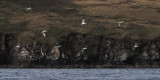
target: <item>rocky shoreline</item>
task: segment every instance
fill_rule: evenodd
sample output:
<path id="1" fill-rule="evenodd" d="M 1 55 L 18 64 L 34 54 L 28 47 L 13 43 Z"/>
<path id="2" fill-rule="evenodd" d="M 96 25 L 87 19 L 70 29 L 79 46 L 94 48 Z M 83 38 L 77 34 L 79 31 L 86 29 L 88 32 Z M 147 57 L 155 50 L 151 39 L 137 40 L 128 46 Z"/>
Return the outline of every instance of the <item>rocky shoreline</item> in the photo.
<path id="1" fill-rule="evenodd" d="M 19 42 L 17 42 L 16 36 L 13 34 L 2 34 L 1 32 L 0 37 L 0 62 L 1 68 L 54 68 L 159 68 L 160 66 L 160 38 L 156 38 L 151 40 L 143 39 L 136 40 L 129 38 L 118 39 L 110 38 L 106 35 L 94 35 L 86 34 L 72 33 L 67 36 L 61 38 L 57 44 L 53 44 L 38 42 L 31 42 L 26 45 L 20 45 L 20 47 L 16 47 Z"/>

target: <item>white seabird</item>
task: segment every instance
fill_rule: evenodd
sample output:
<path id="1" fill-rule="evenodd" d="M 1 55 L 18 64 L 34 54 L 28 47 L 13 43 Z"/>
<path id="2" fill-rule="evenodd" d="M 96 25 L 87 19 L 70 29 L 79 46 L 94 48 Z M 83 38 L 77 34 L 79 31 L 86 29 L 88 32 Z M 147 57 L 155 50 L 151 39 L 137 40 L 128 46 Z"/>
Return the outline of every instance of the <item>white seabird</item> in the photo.
<path id="1" fill-rule="evenodd" d="M 46 34 L 44 34 L 48 31 L 47 30 L 43 30 L 42 33 L 45 38 L 46 36 Z"/>
<path id="2" fill-rule="evenodd" d="M 15 45 L 15 50 L 18 51 L 19 50 L 21 46 L 20 47 L 20 42 L 16 47 Z"/>
<path id="3" fill-rule="evenodd" d="M 134 47 L 135 48 L 139 47 L 139 45 L 137 44 L 135 44 Z"/>
<path id="4" fill-rule="evenodd" d="M 56 46 L 53 47 L 59 48 L 62 46 L 60 45 Z"/>
<path id="5" fill-rule="evenodd" d="M 84 50 L 87 50 L 87 47 L 83 47 L 85 48 L 82 48 L 82 52 L 84 52 Z"/>
<path id="6" fill-rule="evenodd" d="M 20 48 L 21 47 L 19 43 L 16 47 L 16 48 Z"/>
<path id="7" fill-rule="evenodd" d="M 81 26 L 86 24 L 85 19 L 83 19 L 81 25 Z"/>
<path id="8" fill-rule="evenodd" d="M 140 46 L 136 43 L 133 47 L 133 51 L 134 50 Z"/>
<path id="9" fill-rule="evenodd" d="M 124 23 L 124 21 L 120 21 L 119 23 L 118 21 L 118 27 L 120 28 L 122 23 Z"/>
<path id="10" fill-rule="evenodd" d="M 36 47 L 36 42 L 34 42 L 34 47 Z"/>
<path id="11" fill-rule="evenodd" d="M 33 10 L 31 9 L 33 8 L 30 7 L 26 8 L 26 12 Z"/>

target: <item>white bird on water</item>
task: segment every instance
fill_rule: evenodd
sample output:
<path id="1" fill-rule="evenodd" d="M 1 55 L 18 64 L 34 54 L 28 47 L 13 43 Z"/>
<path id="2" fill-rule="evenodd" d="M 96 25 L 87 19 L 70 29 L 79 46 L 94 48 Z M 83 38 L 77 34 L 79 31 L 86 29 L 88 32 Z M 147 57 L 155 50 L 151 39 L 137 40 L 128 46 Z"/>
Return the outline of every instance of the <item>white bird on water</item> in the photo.
<path id="1" fill-rule="evenodd" d="M 47 30 L 43 30 L 42 33 L 45 38 L 46 36 L 46 34 L 44 34 L 48 31 Z"/>
<path id="2" fill-rule="evenodd" d="M 122 23 L 124 23 L 124 21 L 120 21 L 118 24 L 119 29 L 120 28 Z"/>
<path id="3" fill-rule="evenodd" d="M 86 24 L 85 19 L 83 19 L 81 25 L 81 26 Z"/>
<path id="4" fill-rule="evenodd" d="M 26 8 L 26 12 L 33 10 L 31 9 L 33 8 L 30 7 Z"/>

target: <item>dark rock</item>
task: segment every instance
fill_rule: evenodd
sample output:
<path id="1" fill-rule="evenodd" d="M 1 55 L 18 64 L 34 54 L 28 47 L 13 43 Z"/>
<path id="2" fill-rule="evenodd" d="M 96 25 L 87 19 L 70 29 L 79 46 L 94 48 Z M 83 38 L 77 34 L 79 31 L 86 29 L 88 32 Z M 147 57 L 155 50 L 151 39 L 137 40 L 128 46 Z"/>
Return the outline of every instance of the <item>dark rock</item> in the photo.
<path id="1" fill-rule="evenodd" d="M 156 38 L 152 40 L 147 40 L 143 39 L 135 40 L 130 38 L 116 39 L 112 38 L 108 38 L 107 35 L 92 35 L 86 34 L 72 33 L 65 37 L 61 38 L 61 39 L 58 43 L 63 46 L 59 47 L 52 47 L 56 45 L 52 44 L 37 42 L 31 42 L 26 45 L 21 45 L 23 46 L 16 50 L 15 47 L 18 42 L 16 42 L 16 37 L 12 34 L 0 34 L 0 64 L 3 65 L 9 64 L 22 65 L 22 64 L 29 65 L 73 65 L 77 64 L 84 65 L 103 65 L 107 64 L 112 65 L 136 65 L 134 66 L 141 65 L 159 65 L 160 63 L 160 38 Z M 137 44 L 136 46 L 134 45 Z"/>

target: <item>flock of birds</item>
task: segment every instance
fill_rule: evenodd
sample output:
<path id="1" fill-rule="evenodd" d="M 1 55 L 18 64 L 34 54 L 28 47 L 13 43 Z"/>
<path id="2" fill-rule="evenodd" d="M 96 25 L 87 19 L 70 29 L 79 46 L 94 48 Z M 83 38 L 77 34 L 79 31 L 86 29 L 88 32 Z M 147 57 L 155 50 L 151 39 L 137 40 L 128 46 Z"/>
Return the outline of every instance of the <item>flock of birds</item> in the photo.
<path id="1" fill-rule="evenodd" d="M 82 19 L 82 21 L 81 26 L 86 25 L 85 19 Z M 46 34 L 44 34 L 48 31 L 47 30 L 43 30 L 42 33 L 43 36 L 46 37 Z M 125 21 L 120 21 L 118 24 L 119 29 L 120 28 L 122 23 Z"/>
<path id="2" fill-rule="evenodd" d="M 82 25 L 86 25 L 85 19 L 82 19 L 81 27 Z M 118 27 L 120 28 L 122 23 L 124 23 L 124 21 L 120 21 L 119 23 L 118 21 Z"/>
<path id="3" fill-rule="evenodd" d="M 46 34 L 47 30 L 44 30 L 40 33 L 42 33 L 43 37 L 46 37 Z M 88 24 L 87 23 L 86 24 L 85 19 L 82 19 L 81 26 Z M 26 8 L 26 12 L 32 11 L 32 9 L 33 8 L 30 7 Z M 122 23 L 124 23 L 124 21 L 120 21 L 119 23 L 118 21 L 118 28 L 120 28 Z M 87 49 L 87 47 L 83 47 L 82 50 L 83 53 L 85 49 L 86 51 Z M 20 44 L 20 42 L 16 47 L 16 48 L 20 48 L 21 47 Z M 134 48 L 137 48 L 139 46 L 136 44 L 135 43 Z M 62 46 L 60 45 L 56 46 L 53 47 L 59 48 Z"/>
<path id="4" fill-rule="evenodd" d="M 48 31 L 47 30 L 43 30 L 42 33 L 43 37 L 46 37 L 46 34 L 44 34 Z M 30 7 L 26 8 L 26 12 L 32 11 L 32 9 L 33 8 Z M 82 21 L 81 26 L 86 25 L 85 19 L 82 19 Z M 120 28 L 122 23 L 124 23 L 124 21 L 120 21 L 119 23 L 118 21 L 118 27 Z"/>

